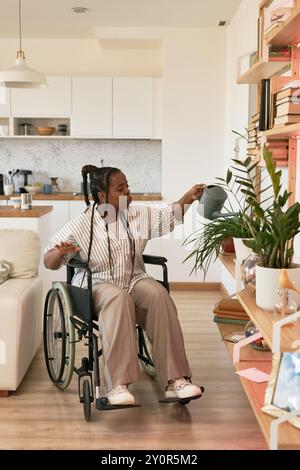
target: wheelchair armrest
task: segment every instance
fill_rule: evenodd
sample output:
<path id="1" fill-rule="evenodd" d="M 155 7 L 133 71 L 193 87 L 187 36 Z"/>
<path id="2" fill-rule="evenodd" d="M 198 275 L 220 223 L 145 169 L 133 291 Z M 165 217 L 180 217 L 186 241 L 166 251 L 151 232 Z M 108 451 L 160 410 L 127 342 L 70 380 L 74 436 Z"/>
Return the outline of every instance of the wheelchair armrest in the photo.
<path id="1" fill-rule="evenodd" d="M 143 255 L 143 259 L 144 263 L 148 264 L 159 265 L 164 265 L 167 261 L 168 260 L 164 257 L 152 255 Z"/>

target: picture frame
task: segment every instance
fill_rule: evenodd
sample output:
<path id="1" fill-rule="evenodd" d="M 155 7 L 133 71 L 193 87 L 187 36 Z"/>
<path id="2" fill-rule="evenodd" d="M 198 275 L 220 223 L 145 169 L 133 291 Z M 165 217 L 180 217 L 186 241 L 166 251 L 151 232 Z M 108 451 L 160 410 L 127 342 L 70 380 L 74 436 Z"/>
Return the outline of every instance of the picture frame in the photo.
<path id="1" fill-rule="evenodd" d="M 294 352 L 286 352 L 282 353 L 273 354 L 272 371 L 269 380 L 265 396 L 265 402 L 262 411 L 276 418 L 283 416 L 285 412 L 300 410 L 300 353 Z M 300 429 L 300 416 L 291 416 L 289 420 L 290 424 Z"/>

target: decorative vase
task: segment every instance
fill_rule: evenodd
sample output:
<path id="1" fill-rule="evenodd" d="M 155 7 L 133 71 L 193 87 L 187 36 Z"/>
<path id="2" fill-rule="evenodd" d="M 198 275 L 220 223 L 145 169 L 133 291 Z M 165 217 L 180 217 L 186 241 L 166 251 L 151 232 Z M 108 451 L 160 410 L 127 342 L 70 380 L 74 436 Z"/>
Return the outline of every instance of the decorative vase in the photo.
<path id="1" fill-rule="evenodd" d="M 269 351 L 270 349 L 264 339 L 265 338 L 261 338 L 251 343 L 250 344 L 251 347 L 256 350 L 263 351 Z M 246 339 L 247 338 L 259 332 L 259 331 L 255 324 L 250 320 L 246 325 L 244 331 Z"/>
<path id="2" fill-rule="evenodd" d="M 273 312 L 274 306 L 277 302 L 278 298 L 277 291 L 278 293 L 279 283 L 280 269 L 275 269 L 262 267 L 258 265 L 256 267 L 256 304 L 261 308 L 265 310 Z M 300 265 L 295 265 L 295 266 L 287 270 L 289 279 L 296 282 L 296 287 L 300 286 Z M 300 295 L 294 292 L 291 292 L 291 299 L 295 301 L 298 307 L 300 304 Z"/>
<path id="3" fill-rule="evenodd" d="M 234 248 L 235 246 L 236 259 L 240 261 L 242 261 L 246 259 L 249 255 L 253 253 L 252 249 L 249 248 L 244 245 L 243 241 L 245 240 L 249 240 L 250 239 L 240 238 L 233 238 Z"/>

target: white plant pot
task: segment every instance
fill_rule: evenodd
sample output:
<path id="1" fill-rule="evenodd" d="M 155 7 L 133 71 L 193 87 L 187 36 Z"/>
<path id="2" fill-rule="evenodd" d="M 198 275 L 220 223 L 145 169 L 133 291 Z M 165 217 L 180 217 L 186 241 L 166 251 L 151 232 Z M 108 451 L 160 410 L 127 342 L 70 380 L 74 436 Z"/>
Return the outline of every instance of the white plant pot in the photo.
<path id="1" fill-rule="evenodd" d="M 275 269 L 256 266 L 256 304 L 261 308 L 268 311 L 273 311 L 275 303 L 278 302 L 278 296 L 277 292 L 279 288 L 279 283 L 280 269 Z M 295 282 L 297 288 L 300 288 L 300 266 L 296 265 L 295 267 L 287 270 L 290 280 Z M 291 298 L 296 301 L 297 305 L 300 306 L 300 295 L 294 292 L 291 292 Z"/>
<path id="2" fill-rule="evenodd" d="M 235 248 L 236 260 L 238 260 L 242 262 L 245 259 L 254 252 L 249 248 L 244 245 L 243 240 L 247 240 L 245 239 L 237 238 L 233 238 L 234 246 Z"/>

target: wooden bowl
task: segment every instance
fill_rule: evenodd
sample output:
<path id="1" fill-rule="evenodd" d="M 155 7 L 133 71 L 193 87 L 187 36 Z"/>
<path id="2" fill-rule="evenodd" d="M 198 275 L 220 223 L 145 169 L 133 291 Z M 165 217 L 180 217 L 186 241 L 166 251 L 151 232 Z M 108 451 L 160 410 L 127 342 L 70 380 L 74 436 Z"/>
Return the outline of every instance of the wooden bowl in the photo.
<path id="1" fill-rule="evenodd" d="M 55 127 L 36 127 L 36 129 L 39 135 L 52 135 L 55 131 Z"/>

